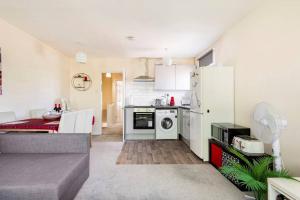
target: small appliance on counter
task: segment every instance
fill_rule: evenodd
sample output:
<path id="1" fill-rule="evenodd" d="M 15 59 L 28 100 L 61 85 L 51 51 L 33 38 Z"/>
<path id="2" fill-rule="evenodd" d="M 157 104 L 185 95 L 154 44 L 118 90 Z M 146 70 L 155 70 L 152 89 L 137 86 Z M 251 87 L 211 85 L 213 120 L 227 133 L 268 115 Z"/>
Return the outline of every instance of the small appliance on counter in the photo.
<path id="1" fill-rule="evenodd" d="M 250 128 L 245 127 L 238 125 L 230 123 L 212 123 L 211 128 L 212 138 L 213 138 L 221 142 L 226 145 L 231 145 L 234 137 L 237 136 L 241 135 L 245 135 L 250 136 Z"/>
<path id="2" fill-rule="evenodd" d="M 187 98 L 182 98 L 181 103 L 182 106 L 190 106 L 191 104 L 191 100 Z"/>
<path id="3" fill-rule="evenodd" d="M 154 100 L 154 106 L 162 106 L 162 99 L 157 98 L 157 99 Z"/>
<path id="4" fill-rule="evenodd" d="M 233 139 L 233 147 L 245 153 L 250 154 L 264 154 L 264 143 L 256 139 L 246 135 L 242 135 L 238 136 L 235 136 Z"/>
<path id="5" fill-rule="evenodd" d="M 159 106 L 166 106 L 167 104 L 167 97 L 163 96 L 161 98 L 161 105 Z"/>
<path id="6" fill-rule="evenodd" d="M 175 105 L 175 101 L 173 95 L 170 100 L 170 106 L 174 106 Z"/>

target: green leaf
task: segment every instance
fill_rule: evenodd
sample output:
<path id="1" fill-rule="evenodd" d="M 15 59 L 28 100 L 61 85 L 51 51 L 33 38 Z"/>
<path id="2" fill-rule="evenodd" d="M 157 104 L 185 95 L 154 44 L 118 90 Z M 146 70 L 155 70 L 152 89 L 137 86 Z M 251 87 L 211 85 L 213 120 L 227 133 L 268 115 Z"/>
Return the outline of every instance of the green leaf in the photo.
<path id="1" fill-rule="evenodd" d="M 241 160 L 250 168 L 254 167 L 253 166 L 253 164 L 242 154 L 233 148 L 228 148 L 228 151 L 236 156 Z"/>
<path id="2" fill-rule="evenodd" d="M 251 174 L 251 171 L 248 167 L 241 164 L 237 162 L 231 161 L 229 162 L 229 166 L 230 166 L 237 169 L 241 172 L 248 173 L 246 174 Z"/>
<path id="3" fill-rule="evenodd" d="M 229 152 L 230 152 L 244 162 L 240 163 L 232 161 L 231 160 L 227 166 L 223 166 L 220 170 L 223 175 L 233 178 L 239 181 L 240 185 L 244 186 L 248 189 L 254 192 L 255 195 L 258 200 L 265 200 L 267 193 L 267 178 L 276 177 L 294 179 L 290 176 L 288 171 L 284 169 L 280 171 L 275 171 L 270 168 L 273 161 L 273 157 L 264 157 L 256 159 L 252 161 L 248 160 L 244 155 L 232 148 L 229 148 Z"/>
<path id="4" fill-rule="evenodd" d="M 270 168 L 267 172 L 267 177 L 269 178 L 273 178 L 271 177 L 276 178 L 281 178 L 294 179 L 294 178 L 290 176 L 288 171 L 285 169 L 280 170 L 282 171 L 278 171 L 270 170 Z"/>
<path id="5" fill-rule="evenodd" d="M 230 176 L 235 178 L 240 172 L 238 169 L 231 166 L 225 166 L 220 169 L 220 170 L 222 174 L 228 177 Z"/>
<path id="6" fill-rule="evenodd" d="M 267 184 L 264 182 L 259 181 L 255 179 L 255 178 L 248 174 L 241 174 L 238 176 L 236 176 L 237 180 L 238 180 L 242 183 L 241 184 L 245 185 L 246 188 L 251 190 L 252 191 L 266 191 L 267 189 Z"/>
<path id="7" fill-rule="evenodd" d="M 264 158 L 260 158 L 254 161 L 254 164 L 252 170 L 252 175 L 257 178 L 257 179 L 261 181 L 266 179 L 266 171 L 269 170 L 271 163 L 272 165 L 273 159 L 272 157 L 262 157 Z"/>
<path id="8" fill-rule="evenodd" d="M 234 166 L 225 166 L 221 168 L 221 171 L 224 175 L 232 177 L 241 182 L 240 184 L 243 185 L 245 185 L 246 188 L 251 190 L 254 191 L 266 190 L 267 186 L 266 183 L 263 183 L 257 180 L 253 177 L 250 175 L 249 170 L 248 168 L 238 164 Z"/>

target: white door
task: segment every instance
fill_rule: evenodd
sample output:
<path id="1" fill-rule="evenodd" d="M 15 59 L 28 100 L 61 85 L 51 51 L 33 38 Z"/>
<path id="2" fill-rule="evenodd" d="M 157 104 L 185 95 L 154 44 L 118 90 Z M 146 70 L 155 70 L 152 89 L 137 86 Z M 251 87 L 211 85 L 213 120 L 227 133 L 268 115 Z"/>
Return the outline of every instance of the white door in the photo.
<path id="1" fill-rule="evenodd" d="M 209 159 L 209 151 L 208 140 L 211 136 L 211 123 L 217 122 L 234 123 L 234 76 L 232 67 L 204 67 L 200 69 L 199 75 L 200 73 L 201 87 L 197 89 L 200 94 L 201 108 L 201 113 L 203 113 L 202 126 L 203 133 L 202 136 L 202 153 L 201 157 L 204 161 Z"/>
<path id="2" fill-rule="evenodd" d="M 201 128 L 202 120 L 202 114 L 197 112 L 191 111 L 190 112 L 190 147 L 193 152 L 199 157 L 202 158 L 202 151 L 201 153 L 202 147 L 202 127 Z"/>
<path id="3" fill-rule="evenodd" d="M 207 116 L 207 119 L 217 122 L 225 122 L 232 123 L 234 120 L 234 75 L 232 67 L 203 67 L 200 72 L 200 77 L 201 83 L 200 90 L 198 87 L 197 89 L 200 94 L 201 107 L 201 111 Z"/>

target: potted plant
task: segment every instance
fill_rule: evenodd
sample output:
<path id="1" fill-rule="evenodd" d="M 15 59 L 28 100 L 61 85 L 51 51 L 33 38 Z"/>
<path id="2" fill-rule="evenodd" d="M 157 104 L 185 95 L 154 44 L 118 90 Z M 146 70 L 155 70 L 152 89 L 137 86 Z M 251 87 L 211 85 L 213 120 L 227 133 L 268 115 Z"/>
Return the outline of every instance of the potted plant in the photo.
<path id="1" fill-rule="evenodd" d="M 239 181 L 240 184 L 244 186 L 249 190 L 253 192 L 254 196 L 257 200 L 267 200 L 267 189 L 268 191 L 267 182 L 267 178 L 276 177 L 292 179 L 287 170 L 284 169 L 280 171 L 276 171 L 271 168 L 273 161 L 273 157 L 264 157 L 252 160 L 252 162 L 246 158 L 243 154 L 239 153 L 236 149 L 230 148 L 229 151 L 238 157 L 243 163 L 231 162 L 228 166 L 224 166 L 220 169 L 223 174 L 228 177 L 231 177 Z"/>

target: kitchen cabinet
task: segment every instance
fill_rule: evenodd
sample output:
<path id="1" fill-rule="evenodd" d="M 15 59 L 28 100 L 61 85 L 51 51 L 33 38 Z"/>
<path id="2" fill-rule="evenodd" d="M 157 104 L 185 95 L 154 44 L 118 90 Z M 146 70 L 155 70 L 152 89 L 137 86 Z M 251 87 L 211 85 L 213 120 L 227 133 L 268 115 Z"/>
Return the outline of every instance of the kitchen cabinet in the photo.
<path id="1" fill-rule="evenodd" d="M 155 128 L 151 129 L 135 129 L 134 126 L 134 114 L 135 108 L 131 107 L 126 107 L 125 110 L 125 132 L 125 140 L 151 140 L 155 139 Z M 153 109 L 152 107 L 151 109 Z"/>
<path id="2" fill-rule="evenodd" d="M 156 65 L 155 74 L 155 89 L 158 90 L 175 90 L 175 77 L 176 73 L 175 70 L 175 66 L 170 66 Z"/>
<path id="3" fill-rule="evenodd" d="M 192 70 L 192 66 L 186 65 L 177 65 L 175 71 L 175 89 L 178 90 L 190 90 L 190 78 Z"/>
<path id="4" fill-rule="evenodd" d="M 182 109 L 182 128 L 181 135 L 184 142 L 189 146 L 190 144 L 190 115 L 190 110 L 188 109 Z"/>
<path id="5" fill-rule="evenodd" d="M 177 114 L 178 112 L 177 120 L 178 118 L 177 122 L 178 134 L 182 135 L 183 129 L 183 110 L 182 108 L 178 108 Z"/>
<path id="6" fill-rule="evenodd" d="M 192 72 L 193 66 L 189 65 L 174 65 L 170 66 L 156 65 L 155 72 L 155 89 L 158 90 L 190 90 L 190 73 Z"/>

